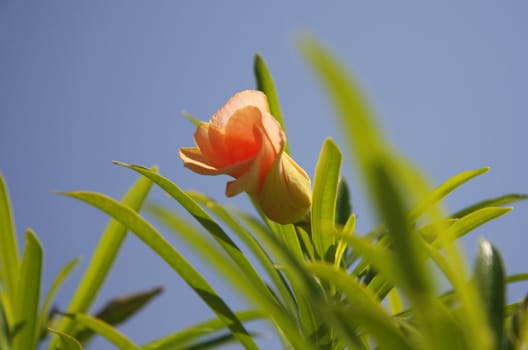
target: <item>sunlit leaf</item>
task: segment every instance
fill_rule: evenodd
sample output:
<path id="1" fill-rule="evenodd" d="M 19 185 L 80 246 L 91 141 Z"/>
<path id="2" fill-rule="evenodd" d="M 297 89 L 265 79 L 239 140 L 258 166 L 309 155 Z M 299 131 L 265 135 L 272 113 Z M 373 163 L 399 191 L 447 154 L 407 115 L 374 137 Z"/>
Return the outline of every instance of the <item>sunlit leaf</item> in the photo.
<path id="1" fill-rule="evenodd" d="M 95 332 L 103 337 L 114 345 L 119 349 L 136 350 L 141 350 L 140 346 L 136 344 L 126 336 L 113 327 L 107 323 L 101 320 L 89 315 L 81 314 L 68 314 L 68 317 L 71 318 L 77 324 L 91 329 Z"/>
<path id="2" fill-rule="evenodd" d="M 460 218 L 484 208 L 489 207 L 493 207 L 500 206 L 528 199 L 528 195 L 524 194 L 509 194 L 500 196 L 482 201 L 463 209 L 452 214 L 452 218 Z"/>
<path id="3" fill-rule="evenodd" d="M 513 208 L 491 207 L 484 207 L 484 208 L 476 210 L 457 220 L 442 233 L 443 237 L 434 241 L 433 245 L 438 248 L 442 248 L 444 245 L 461 237 L 487 222 L 508 213 Z"/>
<path id="4" fill-rule="evenodd" d="M 70 313 L 87 313 L 107 277 L 109 272 L 126 237 L 127 233 L 127 228 L 117 221 L 112 219 L 109 222 L 102 235 L 85 272 L 74 294 L 66 311 Z M 152 182 L 146 178 L 141 177 L 130 189 L 122 199 L 122 203 L 134 210 L 139 211 L 152 186 Z M 63 318 L 57 326 L 57 330 L 66 333 L 71 332 L 73 326 L 70 318 Z M 55 338 L 48 345 L 48 350 L 55 350 L 57 339 Z M 153 167 L 154 171 L 158 168 Z"/>
<path id="5" fill-rule="evenodd" d="M 59 289 L 65 280 L 73 270 L 77 266 L 81 259 L 79 258 L 75 258 L 64 266 L 55 277 L 54 281 L 49 289 L 42 306 L 40 312 L 40 324 L 42 328 L 42 332 L 41 336 L 45 336 L 46 332 L 46 323 L 48 318 L 51 305 Z M 53 333 L 57 333 L 56 331 Z"/>
<path id="6" fill-rule="evenodd" d="M 321 259 L 333 262 L 335 252 L 328 251 L 335 243 L 335 225 L 336 203 L 342 158 L 340 150 L 331 139 L 327 139 L 324 143 L 317 163 L 314 180 L 311 219 L 311 223 L 312 237 L 317 254 Z"/>
<path id="7" fill-rule="evenodd" d="M 171 350 L 177 347 L 181 347 L 191 342 L 195 342 L 205 337 L 209 337 L 213 333 L 221 331 L 225 329 L 225 323 L 218 319 L 213 319 L 189 327 L 149 343 L 142 346 L 142 349 L 147 350 Z M 259 311 L 249 310 L 251 311 L 236 312 L 237 317 L 243 322 L 259 319 L 264 317 L 264 313 Z"/>
<path id="8" fill-rule="evenodd" d="M 70 335 L 50 328 L 47 328 L 48 331 L 57 335 L 58 341 L 60 345 L 60 349 L 63 350 L 82 350 L 83 348 L 79 341 Z"/>
<path id="9" fill-rule="evenodd" d="M 374 294 L 371 294 L 369 290 L 356 279 L 342 270 L 338 270 L 334 266 L 321 263 L 313 263 L 307 266 L 315 275 L 324 280 L 335 285 L 337 289 L 346 295 L 349 307 L 346 312 L 347 320 L 352 321 L 350 326 L 358 327 L 362 330 L 368 332 L 382 348 L 393 349 L 408 349 L 410 346 L 408 340 L 399 330 L 395 322 L 387 313 Z"/>
<path id="10" fill-rule="evenodd" d="M 0 280 L 7 296 L 4 300 L 4 312 L 9 323 L 13 322 L 13 305 L 15 296 L 15 292 L 17 280 L 17 276 L 19 265 L 18 248 L 16 235 L 7 185 L 1 172 L 0 173 Z"/>
<path id="11" fill-rule="evenodd" d="M 13 344 L 13 350 L 26 350 L 36 348 L 36 344 L 40 325 L 38 321 L 38 307 L 39 301 L 43 254 L 41 244 L 34 232 L 28 229 L 25 236 L 25 245 L 16 287 L 16 296 L 14 306 L 15 324 L 22 324 L 22 328 L 14 335 Z"/>
<path id="12" fill-rule="evenodd" d="M 251 337 L 229 307 L 205 279 L 204 277 L 197 272 L 157 230 L 134 210 L 102 194 L 91 192 L 70 192 L 62 194 L 85 202 L 97 208 L 106 213 L 136 234 L 140 239 L 163 259 L 197 294 L 221 319 L 225 321 L 231 331 L 247 349 L 256 349 L 256 345 Z"/>
<path id="13" fill-rule="evenodd" d="M 465 171 L 458 174 L 450 178 L 443 183 L 432 191 L 427 197 L 423 199 L 411 210 L 410 214 L 411 218 L 415 219 L 427 211 L 427 209 L 435 204 L 445 197 L 450 193 L 471 179 L 489 171 L 490 167 L 485 167 L 480 169 Z"/>

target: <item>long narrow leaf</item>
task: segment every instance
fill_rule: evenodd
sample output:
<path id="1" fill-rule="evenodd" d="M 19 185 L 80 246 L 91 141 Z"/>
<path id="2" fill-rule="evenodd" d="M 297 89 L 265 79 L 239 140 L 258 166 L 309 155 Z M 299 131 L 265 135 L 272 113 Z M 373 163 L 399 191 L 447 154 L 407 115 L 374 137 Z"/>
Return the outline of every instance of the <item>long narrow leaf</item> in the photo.
<path id="1" fill-rule="evenodd" d="M 284 131 L 286 132 L 285 124 L 281 112 L 279 100 L 271 74 L 265 62 L 263 57 L 259 54 L 257 54 L 254 59 L 254 71 L 257 85 L 257 89 L 265 93 L 267 97 L 271 113 L 279 123 Z M 287 142 L 284 149 L 285 153 L 289 153 L 289 146 Z"/>
<path id="2" fill-rule="evenodd" d="M 56 276 L 45 298 L 40 311 L 40 324 L 45 330 L 46 322 L 49 316 L 49 311 L 52 303 L 56 295 L 62 284 L 69 275 L 78 264 L 81 259 L 77 257 L 65 265 L 59 272 Z M 55 330 L 54 333 L 59 334 Z"/>
<path id="3" fill-rule="evenodd" d="M 227 325 L 232 332 L 247 349 L 256 349 L 256 345 L 251 337 L 233 312 L 229 307 L 209 284 L 178 252 L 156 229 L 135 211 L 111 198 L 99 193 L 87 192 L 70 192 L 61 194 L 80 200 L 89 204 L 108 214 L 138 236 L 141 240 L 162 258 L 198 295 Z"/>
<path id="4" fill-rule="evenodd" d="M 119 349 L 136 350 L 141 350 L 140 346 L 136 344 L 123 334 L 113 327 L 105 322 L 94 317 L 89 315 L 81 314 L 75 314 L 68 316 L 73 319 L 74 323 L 91 329 L 95 332 L 102 336 L 114 345 Z"/>
<path id="5" fill-rule="evenodd" d="M 396 322 L 388 315 L 376 296 L 356 279 L 342 270 L 337 269 L 331 265 L 320 263 L 309 264 L 308 269 L 321 279 L 333 284 L 342 292 L 347 296 L 347 302 L 350 306 L 347 315 L 352 319 L 355 326 L 359 326 L 364 331 L 368 332 L 382 348 L 393 349 L 406 349 L 410 348 L 410 344 L 403 334 L 398 328 Z"/>
<path id="6" fill-rule="evenodd" d="M 211 199 L 201 194 L 193 193 L 195 194 L 190 194 L 192 198 L 208 208 L 208 209 L 229 226 L 234 233 L 239 237 L 255 256 L 273 282 L 273 283 L 280 295 L 285 306 L 291 310 L 294 306 L 294 301 L 287 284 L 275 267 L 270 257 L 253 235 L 245 228 L 229 213 L 227 209 Z"/>
<path id="7" fill-rule="evenodd" d="M 15 324 L 21 325 L 20 331 L 15 334 L 13 342 L 13 350 L 22 350 L 35 349 L 40 325 L 38 321 L 38 308 L 42 267 L 42 248 L 38 238 L 32 230 L 28 229 L 25 236 L 25 245 L 17 283 L 15 303 L 14 305 L 15 317 Z"/>
<path id="8" fill-rule="evenodd" d="M 225 329 L 225 323 L 217 318 L 197 324 L 151 342 L 142 346 L 142 350 L 170 350 L 188 343 L 198 341 L 202 338 Z M 259 311 L 251 310 L 248 311 L 236 312 L 237 317 L 243 322 L 245 322 L 263 318 L 264 313 Z"/>
<path id="9" fill-rule="evenodd" d="M 455 240 L 461 237 L 487 222 L 492 220 L 505 214 L 512 210 L 512 208 L 492 207 L 486 207 L 472 212 L 456 221 L 446 229 L 441 238 L 434 241 L 433 245 L 438 248 L 442 248 L 446 244 Z"/>
<path id="10" fill-rule="evenodd" d="M 247 275 L 243 273 L 238 266 L 234 266 L 232 261 L 227 259 L 212 242 L 204 238 L 200 231 L 194 226 L 190 224 L 178 214 L 174 213 L 170 216 L 162 215 L 158 217 L 173 233 L 183 238 L 201 254 L 208 260 L 216 262 L 212 266 L 218 270 L 220 274 L 230 281 L 242 295 L 251 300 L 265 313 L 271 318 L 278 327 L 286 334 L 293 345 L 300 349 L 311 349 L 305 339 L 300 335 L 293 315 L 288 314 L 283 306 L 278 304 L 275 299 L 272 299 L 267 291 L 257 288 L 248 282 Z M 274 240 L 274 236 L 268 235 L 266 240 Z"/>
<path id="11" fill-rule="evenodd" d="M 68 334 L 49 328 L 47 330 L 52 333 L 56 334 L 58 336 L 60 347 L 61 350 L 81 350 L 83 349 L 81 344 L 75 338 Z"/>
<path id="12" fill-rule="evenodd" d="M 68 313 L 87 313 L 101 288 L 110 270 L 127 235 L 127 228 L 119 222 L 111 219 L 104 231 L 94 252 L 87 268 L 67 309 Z M 139 211 L 149 192 L 152 186 L 152 182 L 142 176 L 130 189 L 122 199 L 122 203 L 134 210 Z M 72 323 L 70 318 L 63 318 L 57 326 L 57 330 L 66 333 L 70 333 L 72 329 Z M 57 336 L 48 345 L 48 350 L 56 350 Z"/>
<path id="13" fill-rule="evenodd" d="M 311 222 L 312 236 L 317 253 L 322 260 L 333 262 L 334 254 L 328 254 L 330 249 L 335 243 L 335 222 L 336 204 L 342 157 L 340 150 L 331 139 L 327 139 L 324 143 L 318 160 L 315 173 L 311 217 Z"/>
<path id="14" fill-rule="evenodd" d="M 431 192 L 427 197 L 423 199 L 411 210 L 410 215 L 412 219 L 415 219 L 427 211 L 427 209 L 434 205 L 450 193 L 471 179 L 489 171 L 490 167 L 485 167 L 480 169 L 465 171 L 458 174 L 450 178 L 443 183 Z"/>
<path id="15" fill-rule="evenodd" d="M 233 260 L 238 265 L 243 269 L 248 272 L 253 282 L 257 288 L 264 287 L 260 277 L 251 263 L 239 248 L 217 223 L 213 220 L 201 206 L 175 184 L 166 178 L 149 169 L 140 166 L 127 164 L 119 162 L 114 163 L 128 168 L 148 178 L 155 183 L 187 210 L 211 235 L 222 247 Z"/>
<path id="16" fill-rule="evenodd" d="M 454 218 L 460 218 L 465 216 L 478 210 L 483 208 L 490 207 L 500 206 L 528 199 L 528 195 L 524 194 L 508 194 L 506 195 L 500 196 L 482 201 L 453 213 L 452 216 Z"/>
<path id="17" fill-rule="evenodd" d="M 0 280 L 6 293 L 7 297 L 4 301 L 4 311 L 9 324 L 13 321 L 13 307 L 17 277 L 19 265 L 18 248 L 16 235 L 7 185 L 1 172 L 0 173 Z"/>

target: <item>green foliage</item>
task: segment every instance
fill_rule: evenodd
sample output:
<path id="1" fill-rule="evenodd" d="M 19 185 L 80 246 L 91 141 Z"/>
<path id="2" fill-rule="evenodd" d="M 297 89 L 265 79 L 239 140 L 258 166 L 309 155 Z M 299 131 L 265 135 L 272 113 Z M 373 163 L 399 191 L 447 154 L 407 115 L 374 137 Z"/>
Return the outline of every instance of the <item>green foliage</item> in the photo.
<path id="1" fill-rule="evenodd" d="M 8 195 L 4 180 L 0 175 L 0 349 L 32 349 L 49 334 L 54 335 L 47 349 L 81 350 L 96 333 L 121 349 L 208 349 L 235 342 L 247 349 L 257 349 L 260 333 L 252 331 L 247 323 L 257 319 L 270 321 L 286 349 L 505 349 L 518 349 L 528 345 L 528 301 L 506 305 L 506 284 L 528 280 L 528 273 L 507 276 L 499 251 L 488 240 L 482 239 L 472 273 L 467 267 L 456 241 L 482 225 L 509 212 L 508 204 L 528 198 L 522 194 L 510 194 L 480 201 L 449 215 L 442 204 L 444 198 L 467 182 L 487 172 L 489 168 L 463 171 L 433 189 L 420 171 L 394 150 L 376 122 L 374 114 L 356 82 L 341 64 L 315 41 L 306 38 L 301 44 L 302 53 L 328 93 L 347 143 L 345 154 L 355 161 L 372 206 L 380 223 L 366 234 L 358 233 L 349 188 L 341 173 L 342 162 L 350 161 L 330 137 L 323 144 L 314 175 L 311 215 L 307 222 L 285 225 L 222 204 L 204 194 L 185 191 L 154 168 L 115 162 L 142 177 L 120 201 L 96 192 L 78 191 L 61 194 L 84 202 L 109 215 L 111 219 L 67 308 L 58 315 L 50 315 L 49 309 L 59 288 L 78 262 L 76 258 L 59 271 L 39 310 L 40 280 L 43 252 L 36 235 L 28 229 L 23 254 L 20 261 Z M 217 317 L 173 332 L 141 346 L 116 329 L 116 325 L 132 316 L 161 291 L 153 289 L 114 299 L 93 316 L 88 313 L 126 238 L 128 229 L 159 256 L 196 294 Z M 167 238 L 165 234 L 173 234 L 188 244 L 242 296 L 251 303 L 251 310 L 234 311 L 225 300 Z M 284 128 L 277 93 L 269 70 L 261 55 L 256 55 L 254 64 L 257 87 L 268 96 L 271 112 Z M 150 214 L 163 225 L 164 231 L 156 228 L 138 212 L 153 185 L 165 191 L 184 211 L 155 204 L 149 206 Z M 187 114 L 188 118 L 196 124 L 198 120 Z"/>

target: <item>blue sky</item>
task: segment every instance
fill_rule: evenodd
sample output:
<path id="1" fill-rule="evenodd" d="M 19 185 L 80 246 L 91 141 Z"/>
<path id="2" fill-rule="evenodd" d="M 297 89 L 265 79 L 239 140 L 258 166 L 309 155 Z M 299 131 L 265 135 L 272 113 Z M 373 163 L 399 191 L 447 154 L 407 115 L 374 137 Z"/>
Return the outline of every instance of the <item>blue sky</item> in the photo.
<path id="1" fill-rule="evenodd" d="M 254 87 L 252 64 L 254 53 L 261 52 L 272 70 L 278 89 L 294 158 L 312 175 L 321 144 L 328 135 L 344 146 L 325 94 L 295 46 L 301 35 L 313 35 L 333 51 L 357 75 L 393 144 L 423 168 L 435 184 L 463 170 L 491 166 L 491 172 L 471 182 L 448 200 L 448 207 L 453 210 L 482 199 L 509 192 L 528 192 L 527 138 L 528 24 L 528 4 L 520 1 L 496 2 L 489 1 L 391 2 L 334 1 L 324 3 L 293 1 L 249 4 L 241 1 L 158 1 L 24 2 L 0 0 L 0 169 L 8 182 L 20 239 L 26 227 L 33 227 L 45 246 L 44 284 L 46 288 L 60 267 L 75 256 L 84 256 L 84 261 L 59 295 L 59 306 L 65 307 L 108 219 L 87 205 L 49 193 L 53 190 L 93 189 L 119 198 L 136 179 L 135 173 L 111 164 L 112 160 L 159 166 L 162 173 L 186 189 L 200 190 L 222 201 L 247 206 L 245 198 L 225 199 L 223 194 L 226 178 L 200 177 L 183 168 L 177 154 L 179 147 L 192 146 L 193 125 L 180 116 L 182 109 L 205 121 L 235 92 Z M 159 285 L 165 286 L 165 294 L 120 329 L 140 343 L 213 316 L 164 263 L 131 235 L 95 305 L 100 306 L 110 297 Z M 528 271 L 525 251 L 528 241 L 525 231 L 528 205 L 520 203 L 510 215 L 487 225 L 463 241 L 471 257 L 479 236 L 486 236 L 502 250 L 509 273 Z M 367 231 L 374 223 L 358 182 L 352 161 L 347 158 L 343 174 L 351 181 L 360 230 Z M 214 272 L 178 241 L 174 242 L 236 308 L 245 304 Z M 524 296 L 528 286 L 520 284 L 509 289 L 511 301 Z M 158 189 L 153 191 L 150 200 L 170 203 Z M 98 341 L 93 348 L 109 347 L 104 341 Z M 264 340 L 261 344 L 277 344 L 272 340 Z"/>

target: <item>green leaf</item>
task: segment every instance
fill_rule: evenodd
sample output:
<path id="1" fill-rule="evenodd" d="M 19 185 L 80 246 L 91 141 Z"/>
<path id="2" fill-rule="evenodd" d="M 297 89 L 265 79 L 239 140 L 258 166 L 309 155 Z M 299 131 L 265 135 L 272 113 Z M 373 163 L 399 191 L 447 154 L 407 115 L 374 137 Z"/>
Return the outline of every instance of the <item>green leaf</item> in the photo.
<path id="1" fill-rule="evenodd" d="M 91 329 L 95 332 L 103 337 L 114 345 L 119 349 L 136 350 L 141 350 L 140 346 L 136 344 L 131 340 L 112 326 L 105 322 L 92 316 L 84 314 L 64 314 L 73 320 L 75 324 L 82 326 L 87 327 Z"/>
<path id="2" fill-rule="evenodd" d="M 528 345 L 528 297 L 524 297 L 522 301 L 513 305 L 513 312 L 508 330 L 505 349 L 524 349 L 525 346 Z"/>
<path id="3" fill-rule="evenodd" d="M 127 228 L 116 220 L 110 220 L 102 235 L 89 263 L 87 268 L 67 309 L 68 313 L 84 313 L 88 312 L 90 307 L 95 299 L 107 276 L 127 235 Z M 146 178 L 141 177 L 130 189 L 122 199 L 122 203 L 134 210 L 139 211 L 149 192 L 152 186 L 152 182 Z M 72 330 L 72 324 L 71 320 L 67 318 L 63 318 L 57 326 L 57 330 L 69 334 Z M 48 344 L 48 350 L 55 350 L 57 340 L 56 338 Z"/>
<path id="4" fill-rule="evenodd" d="M 524 194 L 509 194 L 489 199 L 482 201 L 463 209 L 451 215 L 454 218 L 460 218 L 466 216 L 471 213 L 487 207 L 501 206 L 507 204 L 528 199 L 528 195 Z"/>
<path id="5" fill-rule="evenodd" d="M 100 311 L 95 316 L 95 317 L 113 326 L 118 325 L 128 319 L 140 310 L 155 297 L 159 295 L 162 291 L 162 288 L 158 287 L 149 290 L 123 296 L 113 299 L 104 305 Z M 78 329 L 73 335 L 82 343 L 86 344 L 87 340 L 93 335 L 93 331 L 88 328 Z"/>
<path id="6" fill-rule="evenodd" d="M 505 214 L 512 210 L 512 208 L 494 207 L 486 207 L 474 211 L 467 215 L 459 219 L 451 225 L 442 233 L 442 237 L 437 237 L 433 244 L 437 248 L 442 248 L 448 243 L 453 241 L 461 237 L 487 222 L 492 220 Z"/>
<path id="7" fill-rule="evenodd" d="M 344 226 L 347 222 L 353 210 L 352 205 L 350 193 L 348 185 L 344 178 L 340 178 L 338 189 L 336 205 L 336 224 L 340 226 Z"/>
<path id="8" fill-rule="evenodd" d="M 264 284 L 255 269 L 251 263 L 235 243 L 215 221 L 207 213 L 202 207 L 187 194 L 176 185 L 168 179 L 144 167 L 136 165 L 131 165 L 120 162 L 114 162 L 115 164 L 126 167 L 148 178 L 155 183 L 173 198 L 207 230 L 211 235 L 222 247 L 225 251 L 240 268 L 247 272 L 251 278 L 252 282 L 258 288 L 263 288 Z"/>
<path id="9" fill-rule="evenodd" d="M 316 167 L 314 181 L 311 220 L 312 237 L 317 254 L 322 260 L 333 261 L 335 251 L 330 251 L 335 243 L 335 222 L 336 204 L 339 180 L 342 161 L 342 155 L 336 144 L 330 139 L 326 139 L 323 145 Z"/>
<path id="10" fill-rule="evenodd" d="M 411 345 L 398 328 L 396 323 L 386 312 L 375 295 L 373 294 L 355 278 L 347 274 L 345 271 L 336 269 L 334 266 L 316 262 L 308 265 L 308 269 L 318 277 L 336 286 L 347 298 L 347 304 L 351 307 L 346 311 L 347 321 L 350 321 L 348 327 L 358 327 L 370 334 L 381 348 L 392 349 L 409 349 Z M 354 334 L 353 328 L 348 330 Z"/>
<path id="11" fill-rule="evenodd" d="M 485 167 L 480 169 L 465 171 L 458 174 L 450 178 L 443 183 L 431 192 L 430 192 L 428 196 L 423 199 L 411 210 L 410 215 L 412 219 L 416 219 L 434 205 L 445 197 L 450 193 L 471 179 L 489 171 L 490 167 Z"/>
<path id="12" fill-rule="evenodd" d="M 496 346 L 497 349 L 502 342 L 503 333 L 504 307 L 506 301 L 505 294 L 505 275 L 503 262 L 499 252 L 488 240 L 481 239 L 475 267 L 474 277 L 477 287 L 482 299 L 482 304 L 485 308 L 485 312 L 489 328 L 493 333 Z"/>
<path id="13" fill-rule="evenodd" d="M 175 348 L 183 346 L 192 342 L 196 342 L 205 337 L 209 337 L 213 333 L 221 331 L 225 329 L 225 323 L 217 318 L 197 324 L 151 342 L 142 346 L 142 350 L 171 350 Z M 243 322 L 259 319 L 264 317 L 264 312 L 253 310 L 236 312 L 237 317 Z"/>
<path id="14" fill-rule="evenodd" d="M 189 223 L 176 213 L 169 215 L 166 212 L 158 217 L 173 233 L 183 238 L 200 254 L 208 261 L 215 262 L 211 265 L 217 269 L 220 275 L 229 280 L 236 290 L 264 310 L 274 322 L 279 327 L 291 338 L 293 344 L 305 344 L 301 348 L 306 346 L 303 339 L 298 334 L 295 323 L 291 314 L 288 314 L 284 306 L 278 303 L 276 298 L 269 293 L 267 285 L 263 288 L 256 288 L 249 280 L 246 272 L 238 266 L 234 266 L 232 261 L 229 260 L 209 240 L 205 239 L 197 228 Z M 269 240 L 269 234 L 264 241 Z"/>
<path id="15" fill-rule="evenodd" d="M 50 328 L 47 328 L 48 331 L 57 335 L 58 341 L 60 345 L 60 349 L 63 350 L 82 350 L 83 348 L 79 341 L 70 335 Z"/>
<path id="16" fill-rule="evenodd" d="M 256 349 L 256 345 L 244 327 L 236 317 L 232 311 L 209 284 L 178 252 L 156 229 L 135 211 L 109 197 L 102 194 L 90 192 L 70 192 L 61 194 L 80 200 L 89 204 L 108 214 L 137 235 L 140 239 L 163 259 L 198 295 L 228 326 L 233 333 L 247 349 Z"/>
<path id="17" fill-rule="evenodd" d="M 15 297 L 15 292 L 17 280 L 17 276 L 19 265 L 18 248 L 16 234 L 14 226 L 13 218 L 7 185 L 1 172 L 0 173 L 0 281 L 8 297 L 4 301 L 4 312 L 10 325 L 13 321 L 13 305 Z"/>
<path id="18" fill-rule="evenodd" d="M 285 124 L 282 115 L 279 100 L 271 74 L 263 58 L 260 54 L 256 54 L 254 61 L 254 71 L 257 85 L 257 89 L 263 92 L 267 96 L 270 112 L 280 124 L 282 129 L 286 132 Z M 283 150 L 287 153 L 289 153 L 289 147 L 287 142 Z"/>
<path id="19" fill-rule="evenodd" d="M 23 325 L 19 332 L 14 336 L 13 343 L 13 350 L 22 350 L 35 349 L 40 325 L 38 321 L 38 308 L 42 267 L 42 248 L 38 238 L 29 228 L 26 232 L 24 251 L 18 277 L 14 307 L 15 315 L 15 324 L 21 324 Z"/>
<path id="20" fill-rule="evenodd" d="M 275 267 L 270 257 L 255 237 L 232 216 L 228 210 L 215 201 L 199 193 L 189 193 L 190 196 L 199 203 L 206 207 L 227 225 L 242 241 L 251 251 L 257 259 L 268 275 L 282 298 L 282 302 L 291 310 L 294 306 L 295 302 L 289 289 L 287 284 Z M 170 213 L 158 206 L 154 208 L 161 216 L 166 216 Z M 266 289 L 265 283 L 259 278 L 253 282 Z M 255 278 L 253 271 L 245 271 L 249 278 Z M 240 268 L 245 269 L 242 265 Z"/>
<path id="21" fill-rule="evenodd" d="M 4 311 L 4 304 L 2 296 L 2 294 L 0 294 L 0 349 L 10 349 L 10 344 L 12 340 L 12 336 L 8 321 Z"/>
<path id="22" fill-rule="evenodd" d="M 487 335 L 480 331 L 483 320 L 470 302 L 475 295 L 472 291 L 462 291 L 466 286 L 461 260 L 453 247 L 445 247 L 453 262 L 459 269 L 456 287 L 463 295 L 463 301 L 471 304 L 463 316 L 468 335 L 465 343 L 458 343 L 445 336 L 456 328 L 454 321 L 434 296 L 431 274 L 420 256 L 423 252 L 424 240 L 413 232 L 406 208 L 429 190 L 422 175 L 404 159 L 397 155 L 378 126 L 376 119 L 359 86 L 342 64 L 313 39 L 306 38 L 302 41 L 301 50 L 327 90 L 328 95 L 336 110 L 345 139 L 348 143 L 350 154 L 354 154 L 366 188 L 379 215 L 387 225 L 391 245 L 397 258 L 394 269 L 399 272 L 397 279 L 390 275 L 383 274 L 384 278 L 398 281 L 397 285 L 406 294 L 405 296 L 415 308 L 416 319 L 422 330 L 426 347 L 447 348 L 470 348 L 488 349 Z M 436 215 L 437 209 L 433 207 L 430 212 L 435 221 L 441 219 L 441 215 Z M 373 257 L 372 263 L 378 263 L 379 257 Z"/>
<path id="23" fill-rule="evenodd" d="M 56 276 L 48 292 L 40 311 L 40 324 L 42 328 L 42 336 L 45 336 L 46 325 L 48 318 L 51 305 L 60 287 L 65 280 L 73 270 L 77 266 L 81 259 L 77 257 L 65 265 L 59 272 Z"/>
<path id="24" fill-rule="evenodd" d="M 506 281 L 509 283 L 513 283 L 517 282 L 526 281 L 528 280 L 528 273 L 518 273 L 520 274 L 516 274 L 510 275 L 506 277 Z"/>

